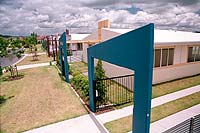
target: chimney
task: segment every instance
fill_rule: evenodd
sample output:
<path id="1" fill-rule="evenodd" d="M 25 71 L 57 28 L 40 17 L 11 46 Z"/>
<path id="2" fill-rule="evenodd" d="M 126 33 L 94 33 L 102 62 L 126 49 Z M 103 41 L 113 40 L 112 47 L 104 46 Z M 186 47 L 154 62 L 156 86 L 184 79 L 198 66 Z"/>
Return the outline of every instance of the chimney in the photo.
<path id="1" fill-rule="evenodd" d="M 102 28 L 110 28 L 110 24 L 109 19 L 105 19 L 107 20 L 100 20 L 98 23 L 98 40 L 101 41 L 102 41 Z"/>
<path id="2" fill-rule="evenodd" d="M 66 34 L 68 37 L 69 33 L 69 30 L 67 28 L 66 30 Z"/>

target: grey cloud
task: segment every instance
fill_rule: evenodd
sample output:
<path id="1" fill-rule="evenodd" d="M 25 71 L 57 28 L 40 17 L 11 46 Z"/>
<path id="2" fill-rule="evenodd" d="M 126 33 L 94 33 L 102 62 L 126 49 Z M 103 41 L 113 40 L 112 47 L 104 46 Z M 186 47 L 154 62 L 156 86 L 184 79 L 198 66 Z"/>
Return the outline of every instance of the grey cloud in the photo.
<path id="1" fill-rule="evenodd" d="M 197 13 L 200 9 L 200 2 L 193 0 L 189 2 L 180 0 L 168 0 L 164 1 L 156 0 L 154 1 L 148 0 L 92 0 L 84 1 L 86 0 L 77 0 L 75 3 L 74 0 L 59 0 L 55 1 L 51 0 L 0 0 L 0 21 L 1 19 L 0 28 L 1 26 L 0 34 L 6 34 L 27 35 L 34 31 L 40 34 L 53 34 L 65 31 L 67 27 L 71 32 L 82 33 L 90 32 L 94 31 L 97 27 L 97 21 L 103 18 L 109 18 L 111 22 L 111 27 L 116 28 L 136 28 L 151 22 L 155 23 L 155 27 L 162 29 L 177 29 L 191 31 L 195 29 L 199 24 L 200 17 Z M 129 12 L 132 7 L 135 11 Z M 136 8 L 140 9 L 142 10 L 137 10 Z"/>

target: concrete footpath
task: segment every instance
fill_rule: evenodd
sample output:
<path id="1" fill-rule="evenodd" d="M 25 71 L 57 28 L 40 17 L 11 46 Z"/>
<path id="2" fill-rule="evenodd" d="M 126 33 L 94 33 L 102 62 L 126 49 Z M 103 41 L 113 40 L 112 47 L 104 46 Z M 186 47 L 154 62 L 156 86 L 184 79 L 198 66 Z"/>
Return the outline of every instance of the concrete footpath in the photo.
<path id="1" fill-rule="evenodd" d="M 51 64 L 48 62 L 44 63 L 33 64 L 27 65 L 17 66 L 18 70 L 26 69 L 31 68 L 39 67 L 43 66 L 47 66 Z"/>
<path id="2" fill-rule="evenodd" d="M 186 120 L 190 118 L 199 114 L 200 114 L 200 104 L 197 105 L 192 107 L 185 110 L 179 112 L 175 114 L 169 116 L 165 118 L 155 122 L 150 125 L 150 133 L 160 133 L 165 131 Z"/>
<path id="3" fill-rule="evenodd" d="M 151 108 L 161 105 L 174 100 L 178 99 L 182 97 L 187 96 L 194 93 L 199 92 L 200 92 L 200 85 L 196 85 L 198 86 L 191 87 L 177 92 L 172 93 L 156 98 L 152 99 L 151 104 Z M 108 112 L 103 114 L 97 115 L 97 118 L 103 123 L 109 122 L 115 120 L 131 115 L 132 115 L 133 111 L 133 105 L 131 106 L 129 106 L 121 109 Z"/>
<path id="4" fill-rule="evenodd" d="M 25 133 L 102 133 L 106 132 L 100 129 L 98 125 L 93 119 L 91 115 L 92 114 L 88 114 L 79 117 L 68 120 L 67 120 L 53 124 L 42 127 L 35 129 L 24 132 Z"/>
<path id="5" fill-rule="evenodd" d="M 44 55 L 48 53 L 45 52 L 41 52 L 43 53 L 37 53 L 37 55 Z M 24 54 L 27 56 L 33 56 L 35 54 Z"/>
<path id="6" fill-rule="evenodd" d="M 161 133 L 177 125 L 186 120 L 199 114 L 200 114 L 200 104 L 196 105 L 192 107 L 187 109 L 174 114 L 162 119 L 150 124 L 150 133 Z M 127 133 L 132 133 L 132 131 L 131 131 Z"/>

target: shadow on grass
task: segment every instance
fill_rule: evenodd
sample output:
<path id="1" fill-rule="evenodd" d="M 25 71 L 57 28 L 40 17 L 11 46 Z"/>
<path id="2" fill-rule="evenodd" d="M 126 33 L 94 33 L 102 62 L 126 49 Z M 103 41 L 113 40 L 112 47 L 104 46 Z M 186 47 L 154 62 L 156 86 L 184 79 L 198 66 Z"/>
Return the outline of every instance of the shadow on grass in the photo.
<path id="1" fill-rule="evenodd" d="M 37 58 L 41 55 L 33 55 L 32 57 L 33 59 L 29 61 L 34 62 L 39 61 L 41 59 Z"/>
<path id="2" fill-rule="evenodd" d="M 10 77 L 12 76 L 7 76 L 1 77 L 0 81 L 2 82 L 5 81 L 12 81 L 22 79 L 24 76 L 24 74 L 19 74 L 18 76 Z"/>
<path id="3" fill-rule="evenodd" d="M 34 59 L 29 61 L 34 62 L 39 61 L 39 59 L 38 59 Z"/>
<path id="4" fill-rule="evenodd" d="M 14 97 L 15 96 L 10 96 L 6 98 L 6 96 L 4 95 L 0 95 L 0 106 L 8 100 Z"/>
<path id="5" fill-rule="evenodd" d="M 60 73 L 58 73 L 58 74 L 62 81 L 66 81 L 65 80 L 64 76 Z"/>

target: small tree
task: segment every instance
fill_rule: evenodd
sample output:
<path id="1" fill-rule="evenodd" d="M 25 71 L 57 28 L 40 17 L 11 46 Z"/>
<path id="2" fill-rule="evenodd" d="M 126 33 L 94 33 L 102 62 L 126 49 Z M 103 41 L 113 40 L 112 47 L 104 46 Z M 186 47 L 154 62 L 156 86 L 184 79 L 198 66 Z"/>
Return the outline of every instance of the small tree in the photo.
<path id="1" fill-rule="evenodd" d="M 106 97 L 106 87 L 103 83 L 102 81 L 98 81 L 97 83 L 96 81 L 96 89 L 98 93 L 97 99 L 98 103 L 96 104 L 100 104 L 105 103 Z M 100 60 L 99 59 L 95 68 L 95 80 L 97 80 L 104 79 L 105 77 L 105 70 L 103 68 L 102 61 Z"/>
<path id="2" fill-rule="evenodd" d="M 25 38 L 24 41 L 25 44 L 24 45 L 25 48 L 29 48 L 29 52 L 32 53 L 32 46 L 31 41 L 29 36 Z"/>
<path id="3" fill-rule="evenodd" d="M 30 43 L 32 46 L 34 50 L 33 60 L 37 60 L 37 47 L 36 47 L 38 43 L 37 42 L 37 34 L 33 32 L 34 33 L 31 33 L 30 39 Z"/>
<path id="4" fill-rule="evenodd" d="M 5 57 L 11 59 L 9 60 L 13 60 L 14 57 L 20 58 L 21 56 L 24 52 L 24 50 L 22 46 L 22 43 L 19 38 L 12 39 L 14 38 L 5 39 L 1 37 L 0 38 L 0 57 Z M 13 77 L 18 76 L 18 72 L 16 64 L 15 66 L 10 65 L 9 67 L 8 65 L 8 70 L 10 71 L 11 77 Z M 17 75 L 15 75 L 14 71 L 15 73 L 15 70 Z"/>

